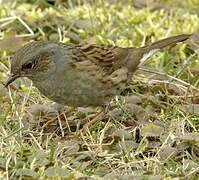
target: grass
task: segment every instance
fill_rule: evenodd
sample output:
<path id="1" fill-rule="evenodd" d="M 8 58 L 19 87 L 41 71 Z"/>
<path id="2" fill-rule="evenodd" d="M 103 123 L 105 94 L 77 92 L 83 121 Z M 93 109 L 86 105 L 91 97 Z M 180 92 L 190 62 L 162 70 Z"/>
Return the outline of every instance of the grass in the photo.
<path id="1" fill-rule="evenodd" d="M 133 46 L 138 47 L 162 38 L 177 34 L 198 32 L 199 26 L 199 18 L 197 12 L 198 2 L 193 0 L 187 0 L 182 3 L 178 1 L 153 1 L 146 7 L 139 9 L 133 8 L 133 2 L 129 0 L 124 2 L 116 1 L 112 4 L 107 1 L 54 1 L 48 2 L 43 0 L 37 1 L 25 1 L 19 0 L 2 4 L 0 8 L 0 25 L 1 29 L 0 36 L 4 40 L 0 41 L 1 52 L 0 71 L 0 128 L 0 179 L 78 179 L 92 177 L 92 179 L 171 179 L 176 178 L 199 179 L 199 150 L 198 146 L 199 140 L 198 96 L 199 74 L 192 69 L 197 69 L 199 64 L 197 53 L 188 44 L 182 43 L 174 47 L 167 48 L 163 52 L 159 52 L 148 60 L 146 64 L 135 73 L 129 86 L 120 97 L 116 97 L 111 103 L 106 114 L 90 127 L 83 132 L 79 130 L 89 121 L 95 117 L 99 109 L 87 108 L 81 108 L 58 116 L 57 110 L 63 111 L 39 93 L 30 81 L 24 79 L 16 81 L 13 87 L 7 90 L 2 85 L 8 76 L 9 68 L 9 60 L 15 50 L 23 43 L 33 40 L 42 40 L 61 41 L 67 43 L 82 43 L 87 42 L 101 44 L 113 44 L 123 47 Z"/>

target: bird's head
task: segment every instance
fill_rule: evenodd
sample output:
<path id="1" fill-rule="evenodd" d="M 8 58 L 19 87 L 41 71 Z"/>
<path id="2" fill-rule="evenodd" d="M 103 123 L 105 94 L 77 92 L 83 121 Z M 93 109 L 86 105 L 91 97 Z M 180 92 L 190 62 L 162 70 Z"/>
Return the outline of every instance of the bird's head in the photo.
<path id="1" fill-rule="evenodd" d="M 54 61 L 57 58 L 54 58 L 56 51 L 54 50 L 59 49 L 58 44 L 50 42 L 40 41 L 34 41 L 27 44 L 21 48 L 17 51 L 16 52 L 11 60 L 11 65 L 10 76 L 6 82 L 5 85 L 6 87 L 19 77 L 26 77 L 32 80 L 34 80 L 38 78 L 42 78 L 43 74 L 50 70 L 52 70 Z"/>

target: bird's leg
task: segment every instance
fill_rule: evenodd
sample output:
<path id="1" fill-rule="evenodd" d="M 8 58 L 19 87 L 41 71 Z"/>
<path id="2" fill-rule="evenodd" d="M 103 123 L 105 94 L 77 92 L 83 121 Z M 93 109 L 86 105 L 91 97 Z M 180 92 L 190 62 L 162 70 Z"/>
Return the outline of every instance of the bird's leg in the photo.
<path id="1" fill-rule="evenodd" d="M 59 115 L 53 118 L 48 120 L 42 127 L 43 128 L 44 128 L 50 124 L 51 124 L 55 121 L 57 121 L 57 119 L 63 117 L 61 116 L 65 116 L 72 112 L 73 112 L 77 109 L 74 107 L 69 107 L 69 110 L 68 108 L 62 112 L 57 114 Z"/>
<path id="2" fill-rule="evenodd" d="M 92 119 L 84 125 L 82 129 L 80 131 L 80 133 L 86 132 L 84 131 L 90 127 L 90 126 L 97 122 L 101 120 L 106 116 L 104 115 L 108 112 L 109 106 L 110 104 L 106 105 L 104 105 L 101 107 L 99 112 L 95 115 L 93 119 Z"/>

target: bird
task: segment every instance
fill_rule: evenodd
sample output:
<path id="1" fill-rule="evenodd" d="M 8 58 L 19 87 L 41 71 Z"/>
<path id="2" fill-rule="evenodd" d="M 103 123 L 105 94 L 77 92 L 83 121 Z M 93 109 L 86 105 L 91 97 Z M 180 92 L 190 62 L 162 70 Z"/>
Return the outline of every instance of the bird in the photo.
<path id="1" fill-rule="evenodd" d="M 18 50 L 15 53 L 11 61 L 10 76 L 4 85 L 7 87 L 18 78 L 25 77 L 32 80 L 34 86 L 37 87 L 40 92 L 48 98 L 59 104 L 74 107 L 95 107 L 104 105 L 108 102 L 115 96 L 120 94 L 125 88 L 131 80 L 133 74 L 136 70 L 141 62 L 144 56 L 154 50 L 158 50 L 170 45 L 174 45 L 179 42 L 186 41 L 192 34 L 181 34 L 179 35 L 173 36 L 159 40 L 149 45 L 143 46 L 138 48 L 132 47 L 123 48 L 118 46 L 110 45 L 84 44 L 66 44 L 58 42 L 44 41 L 33 41 L 26 44 Z"/>

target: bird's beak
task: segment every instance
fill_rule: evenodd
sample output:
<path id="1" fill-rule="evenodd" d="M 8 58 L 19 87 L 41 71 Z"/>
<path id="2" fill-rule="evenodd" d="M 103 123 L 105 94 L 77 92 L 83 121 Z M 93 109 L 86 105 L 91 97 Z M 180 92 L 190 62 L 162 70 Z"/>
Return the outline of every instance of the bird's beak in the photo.
<path id="1" fill-rule="evenodd" d="M 14 81 L 21 76 L 18 74 L 12 74 L 7 80 L 5 84 L 6 89 L 13 81 Z"/>

